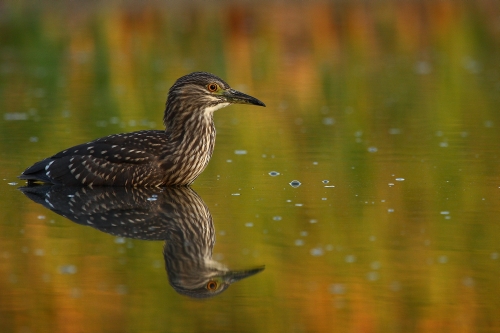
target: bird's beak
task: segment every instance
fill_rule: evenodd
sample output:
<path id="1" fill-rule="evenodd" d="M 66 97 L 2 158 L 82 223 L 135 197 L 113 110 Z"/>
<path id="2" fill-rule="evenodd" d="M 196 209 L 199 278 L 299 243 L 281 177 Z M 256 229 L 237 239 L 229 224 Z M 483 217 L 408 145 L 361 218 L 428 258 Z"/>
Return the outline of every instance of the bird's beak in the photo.
<path id="1" fill-rule="evenodd" d="M 265 107 L 265 104 L 259 100 L 251 96 L 235 90 L 233 89 L 228 89 L 223 92 L 222 95 L 226 98 L 229 103 L 236 104 L 249 104 L 261 106 Z"/>
<path id="2" fill-rule="evenodd" d="M 235 271 L 229 271 L 225 273 L 222 277 L 225 282 L 229 284 L 231 284 L 238 281 L 256 274 L 264 270 L 266 266 L 261 266 L 259 267 L 247 270 Z"/>

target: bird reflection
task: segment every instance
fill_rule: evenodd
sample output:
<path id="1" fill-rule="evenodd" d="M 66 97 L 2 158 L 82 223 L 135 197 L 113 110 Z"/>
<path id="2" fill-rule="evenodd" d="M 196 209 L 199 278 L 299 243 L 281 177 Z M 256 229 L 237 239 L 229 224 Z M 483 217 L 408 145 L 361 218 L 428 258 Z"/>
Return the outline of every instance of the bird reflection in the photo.
<path id="1" fill-rule="evenodd" d="M 79 224 L 90 226 L 112 235 L 145 240 L 165 240 L 163 252 L 168 278 L 171 285 L 178 293 L 196 298 L 212 297 L 226 290 L 232 283 L 253 275 L 263 270 L 263 266 L 241 271 L 230 270 L 220 263 L 212 259 L 212 252 L 215 241 L 215 233 L 211 214 L 202 199 L 190 187 L 154 188 L 139 188 L 105 187 L 92 188 L 84 187 L 72 187 L 57 185 L 26 186 L 19 188 L 28 198 Z"/>

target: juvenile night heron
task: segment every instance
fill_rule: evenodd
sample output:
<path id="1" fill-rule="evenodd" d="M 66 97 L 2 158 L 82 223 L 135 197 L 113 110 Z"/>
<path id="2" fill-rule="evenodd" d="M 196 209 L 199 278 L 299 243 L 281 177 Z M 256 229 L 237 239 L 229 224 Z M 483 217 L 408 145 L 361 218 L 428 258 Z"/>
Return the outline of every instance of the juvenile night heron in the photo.
<path id="1" fill-rule="evenodd" d="M 180 294 L 195 298 L 206 298 L 215 296 L 223 292 L 233 283 L 262 271 L 265 267 L 261 266 L 243 270 L 231 270 L 212 258 L 212 252 L 215 242 L 215 231 L 210 211 L 203 201 L 190 187 L 140 188 L 112 187 L 90 187 L 54 185 L 20 187 L 21 191 L 32 200 L 61 215 L 79 224 L 89 226 L 112 235 L 143 240 L 164 240 L 163 255 L 170 285 Z"/>
<path id="2" fill-rule="evenodd" d="M 178 79 L 169 90 L 163 120 L 166 130 L 147 130 L 108 136 L 69 148 L 41 161 L 26 169 L 19 177 L 32 183 L 37 181 L 63 185 L 146 187 L 151 186 L 190 185 L 206 167 L 211 157 L 214 147 L 216 130 L 213 121 L 213 112 L 231 104 L 249 104 L 265 106 L 265 104 L 253 97 L 232 89 L 227 83 L 215 75 L 204 72 L 194 72 Z"/>

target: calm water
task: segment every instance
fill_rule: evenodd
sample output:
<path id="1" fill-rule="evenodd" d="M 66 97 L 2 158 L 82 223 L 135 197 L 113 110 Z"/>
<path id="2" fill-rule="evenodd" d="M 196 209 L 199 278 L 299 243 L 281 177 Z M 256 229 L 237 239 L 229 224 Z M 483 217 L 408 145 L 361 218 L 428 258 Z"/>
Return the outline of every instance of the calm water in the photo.
<path id="1" fill-rule="evenodd" d="M 382 2 L 376 5 L 320 2 L 247 4 L 226 2 L 213 8 L 198 4 L 164 7 L 159 3 L 78 6 L 72 2 L 41 6 L 8 0 L 0 4 L 0 169 L 2 173 L 0 215 L 0 332 L 500 332 L 500 10 L 496 1 Z M 224 78 L 231 86 L 265 101 L 267 108 L 232 106 L 216 112 L 217 141 L 215 151 L 207 170 L 193 183 L 193 192 L 172 195 L 171 191 L 124 194 L 87 193 L 79 206 L 93 202 L 105 205 L 106 215 L 126 211 L 143 216 L 136 230 L 75 222 L 61 216 L 67 205 L 50 210 L 24 196 L 16 176 L 34 162 L 70 146 L 108 134 L 160 127 L 167 89 L 178 77 L 195 70 L 210 71 Z M 236 271 L 266 266 L 263 271 L 235 283 L 220 295 L 200 301 L 181 294 L 172 287 L 176 268 L 165 271 L 165 258 L 179 259 L 173 232 L 162 227 L 180 222 L 169 217 L 166 206 L 186 194 L 193 199 L 179 211 L 197 207 L 205 213 L 198 223 L 215 236 L 216 242 L 199 245 L 214 262 Z M 68 200 L 76 196 L 65 189 L 57 193 Z M 164 251 L 165 238 L 172 247 Z"/>

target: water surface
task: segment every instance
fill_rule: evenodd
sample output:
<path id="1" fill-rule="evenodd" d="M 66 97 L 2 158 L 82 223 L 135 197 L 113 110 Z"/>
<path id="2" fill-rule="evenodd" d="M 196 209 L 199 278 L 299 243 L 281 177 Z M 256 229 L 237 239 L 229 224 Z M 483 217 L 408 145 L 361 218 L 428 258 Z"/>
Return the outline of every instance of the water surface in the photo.
<path id="1" fill-rule="evenodd" d="M 265 332 L 327 332 L 340 331 L 401 332 L 500 332 L 500 238 L 499 209 L 500 191 L 499 162 L 500 140 L 500 11 L 495 1 L 386 2 L 363 4 L 306 2 L 247 4 L 236 2 L 214 7 L 194 3 L 167 8 L 155 1 L 136 5 L 117 3 L 86 6 L 70 3 L 31 5 L 6 1 L 0 15 L 0 165 L 2 176 L 0 228 L 0 326 L 3 332 L 184 332 L 188 331 Z M 17 175 L 34 162 L 70 146 L 110 134 L 160 127 L 167 89 L 178 77 L 199 69 L 220 75 L 232 86 L 265 102 L 266 109 L 235 105 L 216 112 L 217 142 L 210 165 L 192 186 L 212 215 L 215 238 L 213 259 L 234 270 L 265 265 L 265 271 L 233 284 L 221 295 L 201 301 L 178 294 L 169 284 L 162 252 L 163 242 L 126 238 L 77 224 L 29 200 L 18 189 Z"/>

